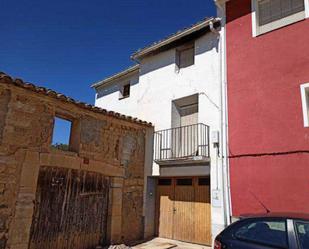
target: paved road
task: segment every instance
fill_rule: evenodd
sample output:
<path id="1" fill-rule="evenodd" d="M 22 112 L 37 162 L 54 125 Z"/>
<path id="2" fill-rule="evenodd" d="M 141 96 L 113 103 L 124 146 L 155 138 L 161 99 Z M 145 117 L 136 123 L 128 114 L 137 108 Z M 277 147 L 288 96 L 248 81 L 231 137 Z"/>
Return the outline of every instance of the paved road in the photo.
<path id="1" fill-rule="evenodd" d="M 142 244 L 133 247 L 133 249 L 172 249 L 170 248 L 179 249 L 211 249 L 211 247 L 204 246 L 188 243 L 172 240 L 160 238 L 156 238 L 152 240 Z"/>

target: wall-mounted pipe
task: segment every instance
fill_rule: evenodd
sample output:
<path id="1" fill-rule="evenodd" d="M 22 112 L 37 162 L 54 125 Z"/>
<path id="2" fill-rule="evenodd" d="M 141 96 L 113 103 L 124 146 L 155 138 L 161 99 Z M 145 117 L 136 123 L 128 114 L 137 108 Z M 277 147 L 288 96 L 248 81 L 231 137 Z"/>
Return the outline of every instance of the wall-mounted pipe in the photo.
<path id="1" fill-rule="evenodd" d="M 225 28 L 226 20 L 226 16 L 225 1 L 219 2 L 220 1 L 215 1 L 218 11 L 218 15 L 220 16 L 221 28 L 220 32 L 213 27 L 215 26 L 210 26 L 210 30 L 217 35 L 219 32 L 219 41 L 220 65 L 220 73 L 221 89 L 220 93 L 221 97 L 221 132 L 222 154 L 221 152 L 222 160 L 222 174 L 224 197 L 225 221 L 228 226 L 231 222 L 231 205 L 230 186 L 228 152 L 228 117 L 227 94 L 227 82 L 226 73 L 227 75 L 226 66 L 226 26 Z"/>

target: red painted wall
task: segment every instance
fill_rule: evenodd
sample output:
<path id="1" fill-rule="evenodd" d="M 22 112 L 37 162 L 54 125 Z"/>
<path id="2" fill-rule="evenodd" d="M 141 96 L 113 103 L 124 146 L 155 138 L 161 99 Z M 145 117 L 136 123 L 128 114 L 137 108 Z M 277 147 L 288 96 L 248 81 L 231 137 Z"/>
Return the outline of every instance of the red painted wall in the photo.
<path id="1" fill-rule="evenodd" d="M 232 0 L 227 3 L 227 23 L 226 27 L 227 35 L 227 65 L 229 124 L 229 141 L 230 157 L 246 154 L 252 154 L 286 152 L 305 150 L 309 150 L 309 128 L 303 127 L 303 121 L 300 88 L 300 84 L 309 82 L 309 19 L 282 28 L 257 37 L 252 37 L 251 6 L 251 0 Z M 283 155 L 274 155 L 255 157 L 248 156 L 230 159 L 232 205 L 233 215 L 237 216 L 243 213 L 263 212 L 263 208 L 256 199 L 257 198 L 265 204 L 272 212 L 309 212 L 309 152 Z"/>

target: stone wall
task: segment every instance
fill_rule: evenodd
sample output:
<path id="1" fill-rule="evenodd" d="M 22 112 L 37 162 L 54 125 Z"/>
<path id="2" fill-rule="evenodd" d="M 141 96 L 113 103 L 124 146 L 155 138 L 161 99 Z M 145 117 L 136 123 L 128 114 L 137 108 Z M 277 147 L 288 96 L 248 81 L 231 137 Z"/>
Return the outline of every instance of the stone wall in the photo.
<path id="1" fill-rule="evenodd" d="M 5 248 L 15 249 L 28 248 L 29 236 L 32 219 L 39 168 L 43 166 L 59 167 L 86 170 L 100 173 L 111 178 L 108 218 L 108 238 L 113 243 L 134 241 L 143 237 L 143 204 L 145 145 L 145 137 L 146 129 L 153 129 L 150 125 L 131 121 L 117 116 L 103 114 L 80 107 L 71 101 L 54 98 L 39 91 L 35 92 L 15 84 L 10 81 L 0 79 L 0 249 Z M 51 149 L 52 134 L 55 115 L 66 118 L 72 121 L 72 135 L 70 141 L 70 151 L 63 151 Z"/>

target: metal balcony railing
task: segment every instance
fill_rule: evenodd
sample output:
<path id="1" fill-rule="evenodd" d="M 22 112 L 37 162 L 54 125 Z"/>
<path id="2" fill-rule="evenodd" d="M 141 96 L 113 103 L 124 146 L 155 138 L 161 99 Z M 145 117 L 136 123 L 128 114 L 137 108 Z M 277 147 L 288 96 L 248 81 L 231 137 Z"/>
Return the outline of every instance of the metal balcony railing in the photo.
<path id="1" fill-rule="evenodd" d="M 182 160 L 193 159 L 198 157 L 203 158 L 209 158 L 209 128 L 207 125 L 199 123 L 197 124 L 168 129 L 164 130 L 156 131 L 154 135 L 154 161 L 177 160 Z"/>

